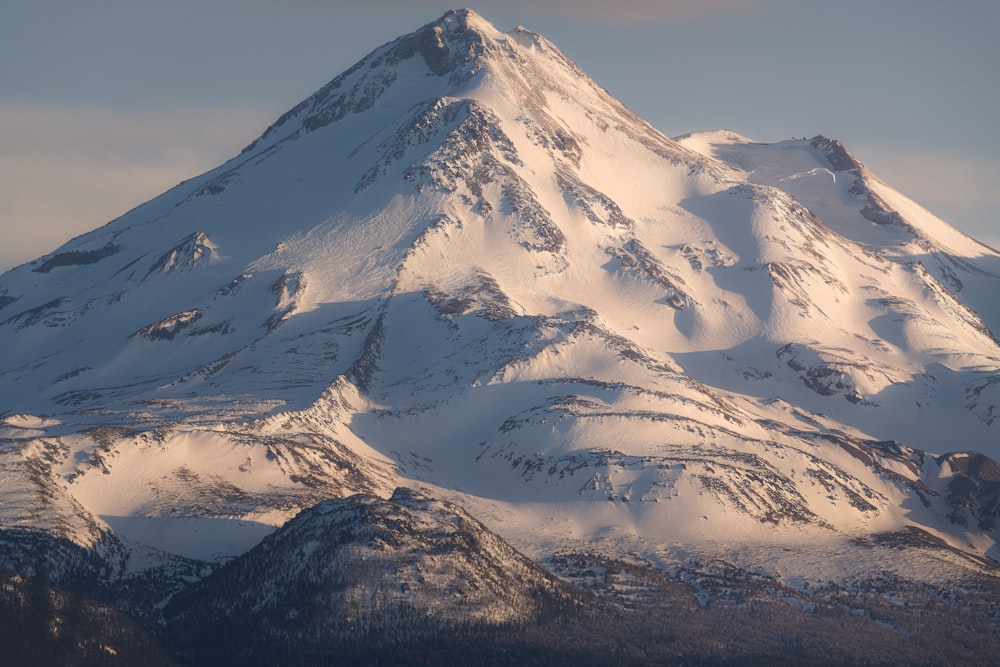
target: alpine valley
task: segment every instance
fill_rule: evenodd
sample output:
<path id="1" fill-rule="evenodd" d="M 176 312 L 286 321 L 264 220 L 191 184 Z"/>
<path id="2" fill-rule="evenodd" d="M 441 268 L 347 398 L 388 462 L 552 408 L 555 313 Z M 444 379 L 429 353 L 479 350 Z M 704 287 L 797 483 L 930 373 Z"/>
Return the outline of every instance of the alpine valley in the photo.
<path id="1" fill-rule="evenodd" d="M 959 232 L 879 180 L 837 141 L 820 136 L 765 145 L 724 130 L 668 139 L 600 88 L 544 38 L 520 27 L 504 34 L 470 10 L 459 10 L 377 49 L 287 113 L 235 158 L 0 278 L 0 570 L 0 614 L 22 656 L 56 655 L 59 664 L 134 664 L 137 652 L 182 664 L 989 664 L 1000 654 L 1000 342 L 1000 254 Z"/>

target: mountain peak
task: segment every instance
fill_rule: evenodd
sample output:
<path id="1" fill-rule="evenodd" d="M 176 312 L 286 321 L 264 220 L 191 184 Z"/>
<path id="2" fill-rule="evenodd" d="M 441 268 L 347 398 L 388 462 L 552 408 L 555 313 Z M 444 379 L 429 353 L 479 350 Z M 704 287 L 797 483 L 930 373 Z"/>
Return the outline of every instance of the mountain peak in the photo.
<path id="1" fill-rule="evenodd" d="M 311 132 L 381 105 L 399 103 L 409 107 L 420 97 L 427 99 L 438 97 L 463 96 L 485 70 L 499 71 L 498 62 L 514 59 L 524 65 L 526 60 L 515 55 L 519 48 L 537 47 L 545 40 L 521 28 L 507 36 L 471 9 L 448 10 L 438 19 L 375 49 L 358 62 L 283 115 L 243 152 L 258 151 L 283 140 L 297 137 L 301 130 Z M 545 51 L 564 59 L 554 47 Z M 397 107 L 391 116 L 401 113 Z"/>
<path id="2" fill-rule="evenodd" d="M 428 25 L 438 26 L 452 34 L 470 31 L 483 34 L 498 33 L 497 29 L 487 20 L 470 8 L 461 8 L 446 11 L 438 20 Z"/>
<path id="3" fill-rule="evenodd" d="M 864 167 L 854 156 L 849 153 L 843 144 L 839 141 L 834 139 L 830 139 L 822 135 L 817 135 L 810 140 L 810 145 L 815 149 L 821 152 L 830 164 L 831 168 L 835 171 L 844 171 L 859 170 Z"/>
<path id="4" fill-rule="evenodd" d="M 414 32 L 397 40 L 393 52 L 400 60 L 405 60 L 419 53 L 430 71 L 439 76 L 450 73 L 457 74 L 455 68 L 465 62 L 475 60 L 477 56 L 482 54 L 486 43 L 503 36 L 494 26 L 470 9 L 450 10 L 437 20 L 426 25 Z"/>

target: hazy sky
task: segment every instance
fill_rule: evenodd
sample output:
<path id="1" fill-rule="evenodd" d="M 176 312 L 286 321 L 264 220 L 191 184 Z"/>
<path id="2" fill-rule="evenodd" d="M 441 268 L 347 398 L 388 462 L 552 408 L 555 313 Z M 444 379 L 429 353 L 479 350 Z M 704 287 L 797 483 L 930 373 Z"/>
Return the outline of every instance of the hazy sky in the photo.
<path id="1" fill-rule="evenodd" d="M 669 135 L 724 127 L 764 142 L 823 134 L 838 140 L 889 183 L 961 229 L 994 246 L 1000 246 L 1000 73 L 1000 2 L 993 0 L 489 0 L 469 5 L 504 31 L 521 24 L 546 36 L 629 107 Z M 179 182 L 222 163 L 258 135 L 276 117 L 381 44 L 437 18 L 456 3 L 411 0 L 0 0 L 0 271 L 50 251 L 73 236 L 95 228 Z"/>

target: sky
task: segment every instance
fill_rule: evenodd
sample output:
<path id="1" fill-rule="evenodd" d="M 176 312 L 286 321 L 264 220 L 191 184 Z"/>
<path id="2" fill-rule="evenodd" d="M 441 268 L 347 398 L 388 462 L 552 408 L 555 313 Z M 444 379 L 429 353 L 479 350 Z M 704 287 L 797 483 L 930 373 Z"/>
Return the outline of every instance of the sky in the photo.
<path id="1" fill-rule="evenodd" d="M 1000 2 L 989 0 L 486 0 L 466 3 L 505 32 L 520 24 L 547 37 L 602 86 L 667 135 L 724 128 L 764 142 L 822 134 L 838 140 L 886 182 L 973 237 L 1000 249 L 1000 74 Z M 70 239 L 103 224 L 186 179 L 213 168 L 239 152 L 280 115 L 381 44 L 418 28 L 460 4 L 427 0 L 0 0 L 0 272 L 49 252 Z"/>

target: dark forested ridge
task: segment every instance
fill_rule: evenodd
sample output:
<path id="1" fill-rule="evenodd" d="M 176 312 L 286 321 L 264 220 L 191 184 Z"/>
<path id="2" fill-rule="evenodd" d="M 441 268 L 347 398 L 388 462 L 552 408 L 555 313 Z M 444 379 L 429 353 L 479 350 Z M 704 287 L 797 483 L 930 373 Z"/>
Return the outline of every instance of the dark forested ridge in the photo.
<path id="1" fill-rule="evenodd" d="M 76 563 L 49 562 L 48 576 L 62 577 L 67 593 L 35 577 L 9 573 L 0 578 L 0 634 L 5 664 L 142 665 L 175 664 L 196 666 L 237 665 L 797 665 L 802 664 L 987 665 L 1000 653 L 1000 641 L 993 630 L 1000 615 L 1000 590 L 992 573 L 971 574 L 943 585 L 920 585 L 892 573 L 819 586 L 793 587 L 764 572 L 755 573 L 716 559 L 690 559 L 683 567 L 663 568 L 630 554 L 616 557 L 595 553 L 559 553 L 540 564 L 532 562 L 455 505 L 400 488 L 389 500 L 366 496 L 327 501 L 304 512 L 254 548 L 139 614 L 145 627 L 98 599 L 127 601 L 136 584 L 79 575 L 88 558 Z M 954 554 L 945 546 L 903 535 L 884 537 L 883 542 L 910 540 L 910 548 L 922 548 L 927 564 Z M 43 562 L 42 543 L 22 541 L 23 562 Z M 66 549 L 56 554 L 72 560 L 82 554 Z"/>
<path id="2" fill-rule="evenodd" d="M 131 665 L 166 666 L 175 664 L 161 644 L 132 619 L 112 607 L 89 600 L 78 593 L 66 592 L 43 583 L 40 579 L 12 573 L 0 573 L 0 663 L 13 666 L 44 666 L 51 665 L 96 666 Z"/>

